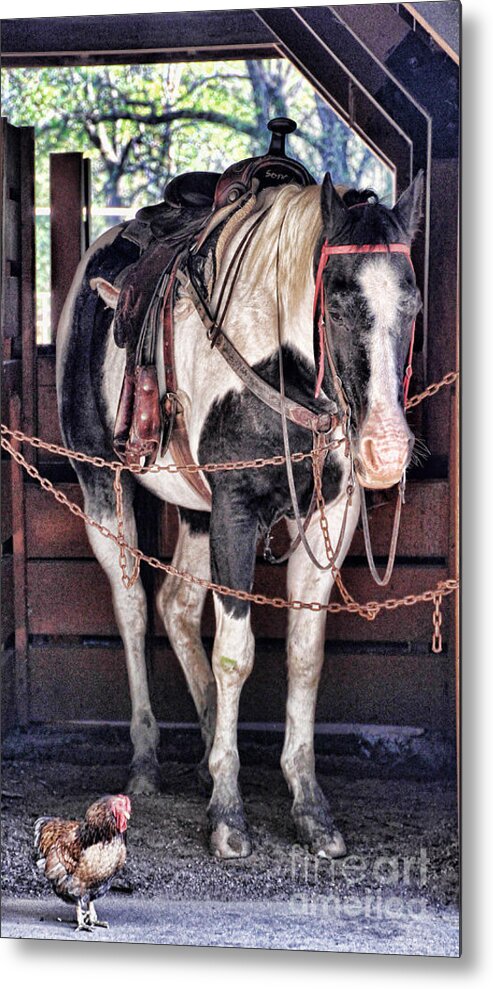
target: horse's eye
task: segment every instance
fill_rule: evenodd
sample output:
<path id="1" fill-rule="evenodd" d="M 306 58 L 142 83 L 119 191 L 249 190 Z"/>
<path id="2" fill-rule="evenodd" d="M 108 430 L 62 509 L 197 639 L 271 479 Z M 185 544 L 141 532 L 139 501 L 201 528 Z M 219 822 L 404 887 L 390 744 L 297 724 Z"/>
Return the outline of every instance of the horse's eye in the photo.
<path id="1" fill-rule="evenodd" d="M 342 313 L 338 311 L 332 310 L 333 311 L 329 311 L 329 315 L 332 322 L 339 324 L 343 323 L 343 318 Z"/>

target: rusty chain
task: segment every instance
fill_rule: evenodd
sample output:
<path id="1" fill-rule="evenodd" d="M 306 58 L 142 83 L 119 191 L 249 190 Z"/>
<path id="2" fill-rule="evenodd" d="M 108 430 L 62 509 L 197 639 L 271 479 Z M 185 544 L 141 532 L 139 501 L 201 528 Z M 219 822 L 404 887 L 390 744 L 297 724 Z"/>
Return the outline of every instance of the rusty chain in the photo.
<path id="1" fill-rule="evenodd" d="M 280 454 L 265 458 L 201 464 L 193 463 L 182 465 L 175 464 L 155 465 L 145 468 L 135 465 L 124 464 L 119 461 L 109 461 L 99 456 L 93 456 L 69 449 L 61 445 L 44 441 L 37 437 L 27 435 L 20 430 L 13 430 L 1 423 L 1 434 L 20 442 L 26 442 L 34 448 L 65 457 L 77 462 L 88 463 L 97 468 L 104 468 L 116 471 L 126 470 L 138 474 L 154 474 L 165 472 L 173 474 L 202 472 L 207 473 L 248 469 L 258 469 L 269 466 L 283 466 L 286 462 L 285 456 Z M 415 407 L 427 397 L 436 394 L 443 386 L 452 384 L 459 377 L 459 372 L 454 371 L 447 374 L 440 382 L 431 384 L 426 390 L 406 402 L 406 410 Z M 300 463 L 308 459 L 313 459 L 315 450 L 304 452 L 294 452 L 290 458 L 293 463 Z M 336 442 L 343 443 L 344 439 Z"/>
<path id="2" fill-rule="evenodd" d="M 447 385 L 451 385 L 457 381 L 459 377 L 459 371 L 450 371 L 438 382 L 430 384 L 425 390 L 412 398 L 407 400 L 405 407 L 407 411 L 420 404 L 425 398 L 433 396 L 442 388 Z"/>
<path id="3" fill-rule="evenodd" d="M 361 604 L 355 600 L 344 585 L 335 561 L 336 554 L 332 547 L 323 498 L 320 466 L 325 448 L 291 454 L 293 464 L 312 458 L 317 504 L 327 558 L 344 603 L 292 600 L 234 589 L 196 576 L 150 556 L 127 543 L 124 535 L 122 469 L 142 474 L 142 468 L 87 455 L 28 435 L 1 424 L 1 445 L 24 470 L 61 504 L 86 524 L 96 529 L 103 537 L 111 540 L 118 547 L 122 581 L 127 589 L 133 586 L 138 578 L 142 561 L 168 574 L 219 594 L 260 605 L 269 605 L 278 609 L 305 610 L 335 614 L 343 612 L 355 613 L 372 622 L 380 612 L 427 602 L 434 602 L 432 652 L 441 652 L 442 598 L 451 594 L 460 587 L 457 578 L 437 582 L 436 586 L 420 593 Z M 115 473 L 114 488 L 116 501 L 117 533 L 93 519 L 48 480 L 16 450 L 7 437 L 17 443 L 25 442 L 34 447 L 100 468 L 112 469 Z M 268 458 L 207 464 L 167 465 L 154 465 L 146 473 L 167 472 L 171 473 L 204 471 L 209 472 L 246 469 L 259 469 L 266 466 L 282 466 L 287 460 L 282 454 Z M 426 398 L 435 394 L 444 386 L 454 383 L 460 374 L 454 370 L 406 403 L 406 409 L 413 408 Z M 134 559 L 132 573 L 128 574 L 126 553 Z M 346 440 L 330 442 L 329 448 L 334 448 Z"/>
<path id="4" fill-rule="evenodd" d="M 333 602 L 325 604 L 316 601 L 288 600 L 278 597 L 272 598 L 262 594 L 234 589 L 179 570 L 171 564 L 165 564 L 157 558 L 149 556 L 126 542 L 123 538 L 89 516 L 46 478 L 41 476 L 36 468 L 28 463 L 22 455 L 4 437 L 1 442 L 4 448 L 20 466 L 61 504 L 68 508 L 74 515 L 98 531 L 102 536 L 111 540 L 119 549 L 124 548 L 134 559 L 139 566 L 143 562 L 154 568 L 198 586 L 212 590 L 221 595 L 228 596 L 260 605 L 270 605 L 279 609 L 322 611 L 334 614 L 344 612 L 357 613 L 371 621 L 383 610 L 393 610 L 401 606 L 411 606 L 420 602 L 433 602 L 438 596 L 446 596 L 458 589 L 458 581 L 453 579 L 437 582 L 436 586 L 417 595 L 407 595 L 401 598 L 390 598 L 383 602 L 371 601 L 362 605 L 352 599 L 346 603 Z M 367 617 L 367 612 L 372 612 L 372 620 Z"/>
<path id="5" fill-rule="evenodd" d="M 436 654 L 441 653 L 442 649 L 442 636 L 441 632 L 442 620 L 442 612 L 441 608 L 442 604 L 442 593 L 437 593 L 434 598 L 433 629 L 434 629 L 433 633 L 431 649 Z"/>

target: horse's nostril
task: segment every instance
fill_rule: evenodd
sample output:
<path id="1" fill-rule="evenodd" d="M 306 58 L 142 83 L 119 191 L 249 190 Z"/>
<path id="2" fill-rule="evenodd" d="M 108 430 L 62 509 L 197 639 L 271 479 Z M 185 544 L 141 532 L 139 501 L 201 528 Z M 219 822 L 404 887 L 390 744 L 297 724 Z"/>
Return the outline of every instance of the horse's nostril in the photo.
<path id="1" fill-rule="evenodd" d="M 379 457 L 375 443 L 369 436 L 361 441 L 361 456 L 366 468 L 377 472 L 381 464 L 380 457 Z"/>

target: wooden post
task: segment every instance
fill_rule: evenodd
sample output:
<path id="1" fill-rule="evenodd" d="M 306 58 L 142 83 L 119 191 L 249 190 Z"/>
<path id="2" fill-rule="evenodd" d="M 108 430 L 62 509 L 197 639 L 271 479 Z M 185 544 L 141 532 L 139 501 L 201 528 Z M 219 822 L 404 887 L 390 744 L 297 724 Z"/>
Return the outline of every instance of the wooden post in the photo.
<path id="1" fill-rule="evenodd" d="M 16 128 L 2 120 L 2 150 L 0 176 L 2 212 L 5 218 L 3 236 L 4 292 L 0 317 L 3 341 L 3 376 L 2 419 L 14 429 L 23 429 L 29 433 L 36 430 L 36 343 L 34 284 L 34 132 L 32 128 Z M 8 518 L 4 530 L 3 560 L 10 570 L 8 597 L 12 604 L 13 628 L 13 647 L 8 643 L 12 633 L 7 638 L 8 650 L 14 657 L 5 668 L 4 688 L 9 698 L 9 707 L 15 708 L 15 719 L 9 709 L 6 723 L 27 723 L 29 716 L 28 673 L 28 639 L 26 585 L 25 519 L 25 485 L 22 470 L 13 461 L 9 466 L 10 488 L 7 499 Z M 33 460 L 33 451 L 27 448 L 26 457 Z"/>
<path id="2" fill-rule="evenodd" d="M 29 717 L 28 650 L 27 601 L 25 527 L 25 486 L 22 468 L 12 459 L 11 470 L 11 484 L 13 565 L 15 632 L 15 695 L 17 723 L 21 725 L 27 724 Z M 15 394 L 10 399 L 10 424 L 12 429 L 18 429 L 21 424 L 22 409 L 19 395 Z M 19 448 L 19 444 L 15 442 L 14 447 Z"/>
<path id="3" fill-rule="evenodd" d="M 35 231 L 34 168 L 34 128 L 20 128 L 20 173 L 19 177 L 20 189 L 20 252 L 21 260 L 20 283 L 21 321 L 19 338 L 22 360 L 22 407 L 20 421 L 20 427 L 28 436 L 37 433 L 37 361 L 35 281 Z M 24 454 L 29 463 L 34 463 L 37 459 L 36 450 L 26 445 Z"/>
<path id="4" fill-rule="evenodd" d="M 78 264 L 88 245 L 89 231 L 89 166 L 85 162 L 81 153 L 50 154 L 51 255 L 51 316 L 52 338 L 55 342 L 57 328 L 62 309 Z"/>

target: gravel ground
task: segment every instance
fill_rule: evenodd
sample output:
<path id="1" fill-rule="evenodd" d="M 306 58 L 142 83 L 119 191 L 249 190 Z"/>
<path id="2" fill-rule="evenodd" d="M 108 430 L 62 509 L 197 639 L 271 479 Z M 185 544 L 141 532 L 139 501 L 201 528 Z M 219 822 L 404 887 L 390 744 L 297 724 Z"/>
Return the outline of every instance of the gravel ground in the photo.
<path id="1" fill-rule="evenodd" d="M 206 798 L 198 786 L 193 767 L 168 761 L 163 767 L 163 791 L 158 797 L 135 797 L 128 835 L 128 863 L 116 880 L 112 891 L 126 897 L 164 897 L 174 900 L 231 902 L 297 899 L 307 912 L 312 904 L 331 903 L 333 908 L 343 910 L 346 901 L 367 897 L 376 905 L 379 896 L 399 898 L 403 903 L 417 901 L 436 911 L 456 910 L 458 894 L 458 860 L 455 789 L 452 782 L 333 778 L 318 776 L 325 791 L 330 794 L 334 815 L 347 843 L 349 859 L 331 861 L 310 857 L 294 840 L 289 798 L 280 770 L 246 766 L 241 772 L 242 789 L 254 846 L 253 855 L 246 860 L 219 861 L 210 857 L 207 846 Z M 92 767 L 24 758 L 4 760 L 2 786 L 2 884 L 4 896 L 46 898 L 50 888 L 31 862 L 33 822 L 40 814 L 81 817 L 89 803 L 102 794 L 124 790 L 127 767 L 115 765 Z"/>

